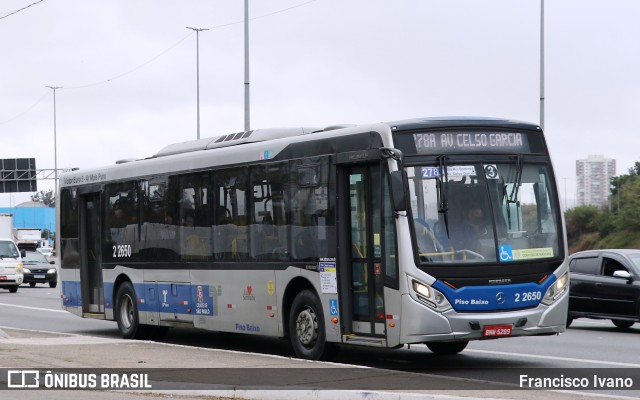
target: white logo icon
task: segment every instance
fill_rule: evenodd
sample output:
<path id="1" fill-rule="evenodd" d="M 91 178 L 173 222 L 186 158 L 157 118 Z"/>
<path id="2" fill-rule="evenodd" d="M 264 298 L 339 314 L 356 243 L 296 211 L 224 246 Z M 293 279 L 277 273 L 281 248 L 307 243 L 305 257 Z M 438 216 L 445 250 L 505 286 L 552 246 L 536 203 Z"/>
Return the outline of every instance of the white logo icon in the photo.
<path id="1" fill-rule="evenodd" d="M 9 370 L 8 375 L 7 388 L 39 388 L 39 370 Z"/>

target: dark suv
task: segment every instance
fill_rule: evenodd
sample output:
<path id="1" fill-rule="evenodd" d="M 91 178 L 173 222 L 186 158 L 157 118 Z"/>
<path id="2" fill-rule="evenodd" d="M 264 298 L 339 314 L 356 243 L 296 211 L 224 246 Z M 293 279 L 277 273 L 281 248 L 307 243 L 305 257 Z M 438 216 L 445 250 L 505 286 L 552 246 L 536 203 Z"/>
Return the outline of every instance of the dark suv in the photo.
<path id="1" fill-rule="evenodd" d="M 48 283 L 51 288 L 55 288 L 57 285 L 57 270 L 54 261 L 49 261 L 42 253 L 35 251 L 25 251 L 22 258 L 23 262 L 24 283 L 29 283 L 30 287 L 35 287 L 37 283 Z"/>
<path id="2" fill-rule="evenodd" d="M 598 319 L 611 319 L 615 326 L 623 329 L 631 327 L 634 323 L 640 321 L 640 250 L 624 249 L 587 250 L 569 256 L 570 278 L 570 289 L 569 314 L 567 323 L 568 327 L 574 318 L 584 317 Z"/>

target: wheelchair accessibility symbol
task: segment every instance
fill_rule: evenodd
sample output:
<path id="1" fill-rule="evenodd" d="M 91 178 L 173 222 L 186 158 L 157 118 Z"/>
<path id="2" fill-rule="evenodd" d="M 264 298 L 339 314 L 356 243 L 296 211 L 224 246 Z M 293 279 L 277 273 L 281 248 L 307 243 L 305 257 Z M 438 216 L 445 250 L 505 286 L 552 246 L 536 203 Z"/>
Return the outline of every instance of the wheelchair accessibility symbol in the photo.
<path id="1" fill-rule="evenodd" d="M 499 246 L 499 260 L 500 262 L 504 262 L 513 261 L 513 256 L 512 247 L 509 245 L 501 245 L 503 246 Z"/>
<path id="2" fill-rule="evenodd" d="M 331 299 L 329 300 L 330 310 L 330 315 L 333 316 L 337 316 L 338 314 L 338 301 L 335 299 Z"/>

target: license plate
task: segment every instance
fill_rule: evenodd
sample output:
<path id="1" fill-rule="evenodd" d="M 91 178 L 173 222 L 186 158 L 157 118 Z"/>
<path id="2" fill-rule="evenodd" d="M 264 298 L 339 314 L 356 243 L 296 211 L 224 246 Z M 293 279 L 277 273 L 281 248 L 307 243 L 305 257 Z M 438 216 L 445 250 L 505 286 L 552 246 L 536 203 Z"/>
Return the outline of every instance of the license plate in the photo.
<path id="1" fill-rule="evenodd" d="M 0 276 L 0 280 L 7 280 L 7 276 Z"/>
<path id="2" fill-rule="evenodd" d="M 484 337 L 500 337 L 511 336 L 512 330 L 512 325 L 490 325 L 484 327 L 483 334 Z"/>
<path id="3" fill-rule="evenodd" d="M 45 277 L 45 275 L 34 275 L 34 278 L 37 279 L 44 279 Z"/>

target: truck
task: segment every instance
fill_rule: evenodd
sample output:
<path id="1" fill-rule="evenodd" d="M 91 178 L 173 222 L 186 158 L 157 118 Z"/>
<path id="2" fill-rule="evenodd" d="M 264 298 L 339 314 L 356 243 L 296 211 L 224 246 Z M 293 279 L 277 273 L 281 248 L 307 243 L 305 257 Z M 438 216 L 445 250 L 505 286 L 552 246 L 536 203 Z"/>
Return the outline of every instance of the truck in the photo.
<path id="1" fill-rule="evenodd" d="M 19 249 L 36 250 L 37 245 L 41 240 L 41 230 L 37 228 L 13 228 L 13 237 L 15 242 Z"/>
<path id="2" fill-rule="evenodd" d="M 0 216 L 0 289 L 7 289 L 12 293 L 16 293 L 24 278 L 21 254 L 15 244 L 13 238 L 13 214 L 2 213 Z"/>
<path id="3" fill-rule="evenodd" d="M 0 216 L 0 238 L 9 239 L 13 239 L 13 215 L 11 214 L 2 213 Z"/>

